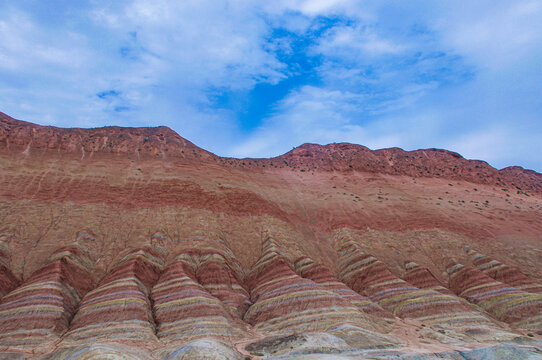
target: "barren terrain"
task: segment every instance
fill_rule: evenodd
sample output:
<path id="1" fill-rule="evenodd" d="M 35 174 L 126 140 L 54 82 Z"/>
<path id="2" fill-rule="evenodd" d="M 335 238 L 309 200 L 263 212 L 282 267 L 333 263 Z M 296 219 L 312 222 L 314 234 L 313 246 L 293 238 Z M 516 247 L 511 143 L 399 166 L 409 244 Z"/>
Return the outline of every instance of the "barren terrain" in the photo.
<path id="1" fill-rule="evenodd" d="M 426 326 L 418 315 L 405 315 L 388 307 L 389 301 L 363 290 L 372 283 L 352 285 L 341 276 L 341 245 L 345 238 L 352 239 L 361 252 L 375 256 L 397 279 L 405 275 L 404 261 L 413 261 L 427 269 L 446 287 L 450 279 L 450 261 L 475 268 L 469 249 L 516 268 L 537 283 L 542 283 L 542 174 L 516 167 L 497 170 L 482 161 L 467 160 L 455 153 L 434 149 L 406 152 L 400 149 L 371 150 L 354 144 L 303 145 L 279 157 L 267 159 L 225 159 L 197 147 L 168 128 L 135 128 L 63 129 L 22 122 L 0 113 L 0 233 L 7 246 L 7 267 L 22 285 L 33 279 L 58 249 L 78 241 L 81 233 L 89 234 L 92 266 L 85 270 L 96 286 L 105 286 L 128 254 L 143 247 L 159 247 L 160 266 L 145 270 L 145 276 L 135 274 L 146 287 L 153 339 L 100 339 L 119 354 L 145 348 L 145 355 L 135 353 L 124 358 L 174 358 L 173 344 L 179 348 L 190 341 L 211 342 L 200 346 L 206 349 L 231 344 L 234 356 L 289 358 L 288 352 L 280 347 L 281 341 L 252 345 L 253 340 L 296 334 L 290 341 L 292 350 L 310 356 L 319 352 L 317 344 L 326 344 L 332 356 L 357 356 L 354 350 L 380 351 L 375 357 L 387 358 L 382 347 L 404 352 L 443 353 L 510 343 L 536 346 L 542 330 L 542 299 L 533 315 L 541 322 L 526 328 L 478 304 L 472 304 L 457 295 L 454 300 L 489 319 L 487 324 L 481 320 L 479 328 L 503 331 L 493 339 L 480 336 L 465 337 L 465 328 L 449 330 L 444 324 Z M 192 289 L 203 289 L 222 302 L 241 296 L 214 292 L 226 272 L 235 278 L 251 306 L 232 315 L 228 326 L 243 329 L 226 335 L 191 335 L 172 343 L 161 338 L 159 317 L 153 307 L 162 300 L 152 295 L 168 271 L 180 271 L 194 283 Z M 366 323 L 364 339 L 375 346 L 369 349 L 357 343 L 346 330 L 339 331 L 343 320 L 321 315 L 325 325 L 278 329 L 270 314 L 285 316 L 307 309 L 334 306 L 352 318 L 351 304 L 341 298 L 330 300 L 329 288 L 296 274 L 294 263 L 303 255 L 328 268 L 341 281 L 394 315 L 392 324 L 381 324 L 362 311 L 356 326 Z M 75 343 L 70 343 L 73 321 L 78 324 L 77 310 L 94 301 L 75 285 L 69 285 L 79 291 L 76 303 L 67 318 L 66 328 L 46 338 L 41 349 L 32 344 L 0 342 L 9 356 L 42 356 L 51 352 L 53 358 L 67 358 Z M 211 277 L 218 283 L 208 288 L 197 271 L 204 260 L 193 260 L 193 270 L 174 268 L 178 255 L 202 245 L 219 250 L 228 270 L 221 270 Z M 315 287 L 307 290 L 316 300 L 299 308 L 301 301 L 272 308 L 275 283 L 283 281 L 285 286 Z M 0 305 L 0 328 L 3 316 L 10 316 L 6 296 Z M 221 316 L 230 317 L 228 304 Z M 81 346 L 91 343 L 87 340 L 75 344 Z M 259 295 L 255 289 L 268 289 Z"/>

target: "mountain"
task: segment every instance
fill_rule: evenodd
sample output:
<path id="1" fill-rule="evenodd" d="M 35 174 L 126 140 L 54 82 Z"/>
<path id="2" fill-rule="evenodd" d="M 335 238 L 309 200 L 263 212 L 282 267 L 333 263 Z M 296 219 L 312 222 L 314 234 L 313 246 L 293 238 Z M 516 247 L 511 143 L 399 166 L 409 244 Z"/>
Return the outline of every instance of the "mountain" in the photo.
<path id="1" fill-rule="evenodd" d="M 130 359 L 363 358 L 395 359 L 421 354 L 419 358 L 536 357 L 542 332 L 542 174 L 519 167 L 496 169 L 482 161 L 468 160 L 453 152 L 437 149 L 406 151 L 396 148 L 373 150 L 354 144 L 304 144 L 283 155 L 264 159 L 223 158 L 201 149 L 167 127 L 143 128 L 110 127 L 87 129 L 41 126 L 0 115 L 0 357 L 57 359 L 108 358 Z"/>

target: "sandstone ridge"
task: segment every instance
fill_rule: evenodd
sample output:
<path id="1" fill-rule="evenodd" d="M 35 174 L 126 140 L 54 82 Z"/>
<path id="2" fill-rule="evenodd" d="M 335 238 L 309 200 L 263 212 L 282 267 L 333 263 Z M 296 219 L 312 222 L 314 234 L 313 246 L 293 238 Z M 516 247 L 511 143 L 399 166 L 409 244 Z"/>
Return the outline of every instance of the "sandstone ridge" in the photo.
<path id="1" fill-rule="evenodd" d="M 253 170 L 263 166 L 285 166 L 304 171 L 358 171 L 417 177 L 438 177 L 513 188 L 523 192 L 542 192 L 542 174 L 517 166 L 513 166 L 498 170 L 483 161 L 464 159 L 460 154 L 450 151 L 432 148 L 410 151 L 394 148 L 371 150 L 365 146 L 347 143 L 336 143 L 325 145 L 305 143 L 283 155 L 267 159 L 248 159 L 222 158 L 198 147 L 166 126 L 133 128 L 113 126 L 89 129 L 42 126 L 14 119 L 0 112 L 0 143 L 8 150 L 31 154 L 33 150 L 38 152 L 55 150 L 59 152 L 76 154 L 80 156 L 102 154 L 127 154 L 138 157 L 177 158 L 202 162 L 213 161 L 228 166 L 244 167 Z"/>

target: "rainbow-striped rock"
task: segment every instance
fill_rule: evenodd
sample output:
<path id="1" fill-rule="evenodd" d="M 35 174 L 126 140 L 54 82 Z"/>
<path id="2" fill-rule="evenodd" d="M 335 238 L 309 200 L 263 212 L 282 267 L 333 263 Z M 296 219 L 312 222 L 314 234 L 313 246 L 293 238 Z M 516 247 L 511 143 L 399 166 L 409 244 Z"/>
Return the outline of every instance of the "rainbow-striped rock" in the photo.
<path id="1" fill-rule="evenodd" d="M 211 243 L 201 241 L 184 250 L 177 258 L 182 259 L 191 266 L 193 272 L 195 277 L 201 286 L 212 295 L 221 301 L 226 308 L 237 318 L 241 319 L 250 305 L 249 294 L 242 281 L 243 275 L 240 265 L 229 249 L 221 247 L 219 243 Z"/>
<path id="2" fill-rule="evenodd" d="M 53 253 L 42 267 L 36 271 L 20 286 L 4 297 L 0 306 L 0 347 L 25 349 L 49 341 L 54 341 L 66 331 L 82 295 L 94 285 L 89 280 L 93 262 L 89 254 L 89 249 L 80 243 L 76 242 L 71 245 L 60 249 Z"/>
<path id="3" fill-rule="evenodd" d="M 438 326 L 445 328 L 464 328 L 484 326 L 493 326 L 492 322 L 480 313 L 473 310 L 457 297 L 448 295 L 432 290 L 418 288 L 394 275 L 384 264 L 371 255 L 363 252 L 359 246 L 351 238 L 337 239 L 336 246 L 339 257 L 338 269 L 340 279 L 357 292 L 365 295 L 395 315 L 404 318 L 409 318 L 417 320 L 429 325 Z"/>
<path id="4" fill-rule="evenodd" d="M 244 317 L 245 321 L 254 326 L 256 330 L 281 335 L 307 331 L 328 332 L 340 336 L 350 332 L 355 332 L 361 346 L 390 345 L 390 339 L 379 333 L 382 329 L 377 327 L 373 317 L 365 314 L 343 297 L 315 282 L 301 277 L 294 271 L 285 257 L 278 252 L 278 248 L 271 239 L 267 239 L 263 246 L 263 255 L 252 268 L 246 279 L 246 283 L 251 290 L 251 299 L 254 304 L 249 308 Z"/>
<path id="5" fill-rule="evenodd" d="M 416 263 L 412 261 L 405 261 L 404 267 L 406 271 L 402 278 L 409 283 L 421 289 L 426 289 L 433 290 L 439 292 L 443 294 L 455 296 L 453 292 L 447 288 L 426 268 L 420 266 Z"/>
<path id="6" fill-rule="evenodd" d="M 327 267 L 322 264 L 318 264 L 306 255 L 297 259 L 294 264 L 295 269 L 298 274 L 304 278 L 309 279 L 317 283 L 326 289 L 335 293 L 341 296 L 360 309 L 364 312 L 392 322 L 395 321 L 395 317 L 389 312 L 373 302 L 368 298 L 359 294 L 346 286 L 345 284 L 339 281 L 336 277 Z"/>
<path id="7" fill-rule="evenodd" d="M 195 271 L 192 263 L 186 261 L 187 253 L 183 253 L 166 267 L 158 282 L 152 290 L 152 297 L 154 304 L 154 310 L 157 326 L 157 335 L 159 339 L 167 342 L 176 341 L 186 342 L 202 338 L 212 338 L 222 340 L 232 340 L 245 335 L 245 330 L 239 319 L 233 316 L 219 299 L 212 295 L 197 281 Z"/>
<path id="8" fill-rule="evenodd" d="M 467 267 L 459 263 L 452 262 L 447 268 L 450 289 L 460 296 L 481 307 L 501 321 L 511 324 L 513 327 L 532 330 L 538 330 L 542 329 L 542 294 L 537 294 L 529 293 L 510 286 L 501 282 L 497 281 L 475 268 Z"/>
<path id="9" fill-rule="evenodd" d="M 115 341 L 123 340 L 151 341 L 156 340 L 154 333 L 155 327 L 148 295 L 150 290 L 159 277 L 164 264 L 165 252 L 160 247 L 146 246 L 132 251 L 121 260 L 117 264 L 101 282 L 97 288 L 89 292 L 81 302 L 70 328 L 64 339 L 65 343 L 84 342 L 99 340 Z"/>
<path id="10" fill-rule="evenodd" d="M 482 254 L 480 254 L 472 250 L 467 251 L 473 258 L 473 264 L 481 271 L 495 280 L 502 282 L 521 290 L 533 293 L 542 293 L 542 284 L 535 282 L 517 268 L 502 263 L 497 260 Z"/>

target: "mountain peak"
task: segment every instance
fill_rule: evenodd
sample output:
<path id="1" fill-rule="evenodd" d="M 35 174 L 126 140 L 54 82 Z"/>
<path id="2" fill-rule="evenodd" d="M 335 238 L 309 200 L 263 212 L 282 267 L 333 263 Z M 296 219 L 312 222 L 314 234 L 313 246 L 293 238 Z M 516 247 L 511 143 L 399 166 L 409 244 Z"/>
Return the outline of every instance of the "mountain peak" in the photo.
<path id="1" fill-rule="evenodd" d="M 130 127 L 108 126 L 88 129 L 80 128 L 62 128 L 51 126 L 43 126 L 14 119 L 0 112 L 0 140 L 6 147 L 8 151 L 27 154 L 36 152 L 38 153 L 54 151 L 61 154 L 124 154 L 139 157 L 143 156 L 158 157 L 203 158 L 210 158 L 215 156 L 191 143 L 173 130 L 166 126 L 150 127 Z"/>

